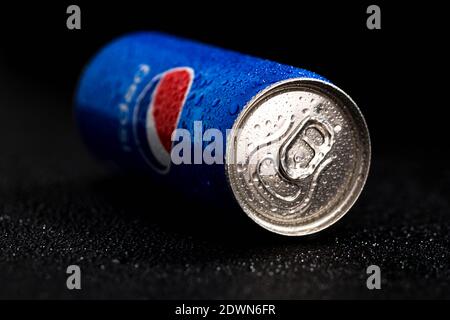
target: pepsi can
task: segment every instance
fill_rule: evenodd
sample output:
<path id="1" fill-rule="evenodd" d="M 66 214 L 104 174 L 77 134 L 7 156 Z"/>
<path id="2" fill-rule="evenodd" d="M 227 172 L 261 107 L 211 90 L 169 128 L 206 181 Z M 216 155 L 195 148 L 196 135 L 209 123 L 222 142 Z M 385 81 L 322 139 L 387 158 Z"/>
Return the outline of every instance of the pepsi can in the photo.
<path id="1" fill-rule="evenodd" d="M 361 192 L 368 174 L 371 150 L 368 131 L 364 118 L 355 103 L 346 93 L 318 74 L 302 69 L 237 53 L 159 33 L 148 32 L 128 35 L 113 42 L 100 51 L 83 72 L 75 96 L 76 115 L 81 133 L 90 150 L 101 159 L 125 168 L 131 168 L 147 172 L 152 179 L 166 183 L 199 199 L 215 199 L 220 202 L 235 201 L 250 218 L 263 227 L 273 232 L 285 235 L 304 235 L 317 232 L 333 224 L 351 208 Z"/>

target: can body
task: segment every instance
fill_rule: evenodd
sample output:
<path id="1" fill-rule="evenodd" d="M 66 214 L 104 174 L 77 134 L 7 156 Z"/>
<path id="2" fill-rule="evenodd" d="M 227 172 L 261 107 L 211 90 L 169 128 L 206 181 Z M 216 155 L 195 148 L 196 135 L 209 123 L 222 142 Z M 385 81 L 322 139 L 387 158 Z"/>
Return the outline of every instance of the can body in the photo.
<path id="1" fill-rule="evenodd" d="M 152 178 L 174 186 L 199 198 L 225 202 L 234 201 L 226 172 L 225 158 L 227 130 L 231 129 L 244 108 L 253 98 L 270 86 L 288 79 L 316 79 L 327 82 L 323 77 L 309 71 L 157 33 L 135 33 L 119 39 L 104 48 L 86 68 L 82 76 L 75 96 L 76 116 L 83 139 L 91 151 L 104 161 L 112 162 L 121 167 L 146 171 Z M 183 159 L 190 158 L 188 163 L 174 164 L 170 154 L 175 145 L 172 135 L 175 129 L 183 129 L 190 134 L 190 157 L 182 150 Z M 214 141 L 217 150 L 222 143 L 222 160 L 210 165 L 202 156 L 203 150 Z M 209 128 L 222 132 L 223 140 L 217 141 L 205 135 Z"/>
<path id="2" fill-rule="evenodd" d="M 297 77 L 324 79 L 315 73 L 285 65 L 157 33 L 140 33 L 119 39 L 102 50 L 87 67 L 81 79 L 76 97 L 76 112 L 81 133 L 90 150 L 102 160 L 113 162 L 120 167 L 146 170 L 156 179 L 162 178 L 179 186 L 182 190 L 210 198 L 224 197 L 229 189 L 223 164 L 206 165 L 202 159 L 201 163 L 194 164 L 194 139 L 192 139 L 192 165 L 170 165 L 168 172 L 164 172 L 167 164 L 160 165 L 155 156 L 157 150 L 151 148 L 145 140 L 147 107 L 161 76 L 169 71 L 186 68 L 190 74 L 184 89 L 188 89 L 176 127 L 188 130 L 194 138 L 194 121 L 201 121 L 203 132 L 211 128 L 219 129 L 225 138 L 227 129 L 231 129 L 235 120 L 248 101 L 266 87 L 281 80 Z M 166 146 L 168 136 L 164 136 Z M 226 138 L 223 143 L 225 148 Z"/>

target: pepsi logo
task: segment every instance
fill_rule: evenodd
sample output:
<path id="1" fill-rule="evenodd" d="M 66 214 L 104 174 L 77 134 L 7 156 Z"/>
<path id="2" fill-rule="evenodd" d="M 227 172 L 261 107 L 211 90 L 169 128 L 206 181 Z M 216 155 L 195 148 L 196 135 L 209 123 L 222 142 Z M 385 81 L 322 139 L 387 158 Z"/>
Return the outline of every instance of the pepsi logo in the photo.
<path id="1" fill-rule="evenodd" d="M 148 164 L 155 170 L 160 173 L 166 173 L 170 170 L 171 160 L 170 154 L 173 144 L 171 138 L 173 131 L 177 128 L 182 111 L 194 77 L 194 70 L 188 67 L 177 67 L 169 70 L 154 77 L 145 87 L 137 99 L 134 114 L 133 126 L 136 143 L 140 152 Z"/>

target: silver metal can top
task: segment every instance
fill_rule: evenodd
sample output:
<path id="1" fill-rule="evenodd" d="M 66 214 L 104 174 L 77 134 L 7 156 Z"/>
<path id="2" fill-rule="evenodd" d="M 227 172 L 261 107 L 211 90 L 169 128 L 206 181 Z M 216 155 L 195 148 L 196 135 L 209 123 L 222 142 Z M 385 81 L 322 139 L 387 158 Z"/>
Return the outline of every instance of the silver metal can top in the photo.
<path id="1" fill-rule="evenodd" d="M 240 205 L 250 218 L 265 228 L 279 234 L 296 236 L 314 233 L 330 226 L 342 217 L 351 207 L 358 197 L 365 183 L 369 171 L 371 149 L 368 130 L 362 114 L 351 98 L 336 86 L 323 81 L 312 79 L 298 78 L 279 82 L 265 89 L 254 97 L 246 106 L 235 121 L 228 139 L 226 154 L 226 172 L 234 195 Z"/>

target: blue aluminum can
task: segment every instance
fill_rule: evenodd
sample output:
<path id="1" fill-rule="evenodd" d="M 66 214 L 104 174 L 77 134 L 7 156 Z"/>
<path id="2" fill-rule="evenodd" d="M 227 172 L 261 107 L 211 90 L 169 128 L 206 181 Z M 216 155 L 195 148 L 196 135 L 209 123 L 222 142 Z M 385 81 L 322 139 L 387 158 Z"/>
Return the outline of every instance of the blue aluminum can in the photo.
<path id="1" fill-rule="evenodd" d="M 322 77 L 310 71 L 158 33 L 149 32 L 128 35 L 113 42 L 100 51 L 83 72 L 75 96 L 76 116 L 83 139 L 93 153 L 102 160 L 112 162 L 118 166 L 147 172 L 150 179 L 167 183 L 199 199 L 214 199 L 218 201 L 236 201 L 253 220 L 270 231 L 286 235 L 304 235 L 319 231 L 334 223 L 348 211 L 359 195 L 367 177 L 370 160 L 370 140 L 365 122 L 355 103 L 341 90 Z"/>

